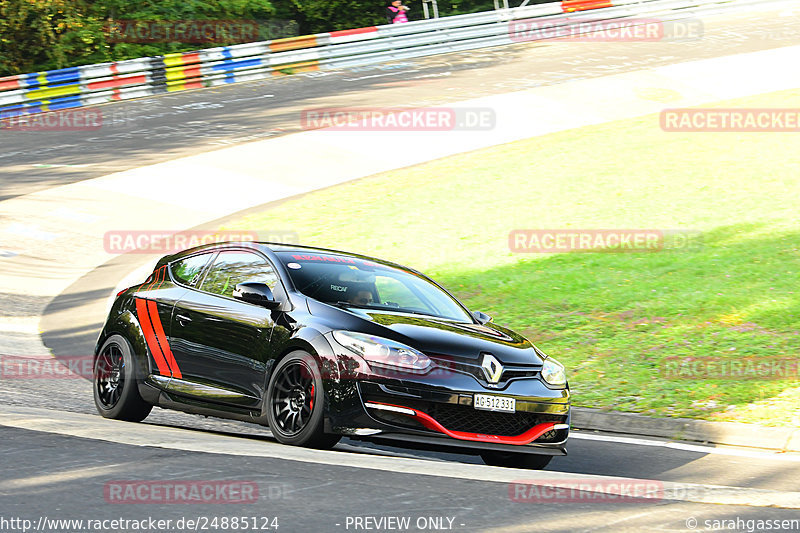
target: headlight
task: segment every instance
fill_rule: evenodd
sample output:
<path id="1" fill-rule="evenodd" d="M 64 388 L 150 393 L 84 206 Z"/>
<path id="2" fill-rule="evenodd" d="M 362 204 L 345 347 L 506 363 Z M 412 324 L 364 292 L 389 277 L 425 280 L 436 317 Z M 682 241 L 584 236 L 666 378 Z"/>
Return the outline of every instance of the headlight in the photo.
<path id="1" fill-rule="evenodd" d="M 406 345 L 385 338 L 359 333 L 339 330 L 341 331 L 333 331 L 332 335 L 337 342 L 365 359 L 368 363 L 376 365 L 418 371 L 424 370 L 431 365 L 431 360 L 424 354 Z"/>
<path id="2" fill-rule="evenodd" d="M 553 386 L 561 387 L 566 385 L 567 380 L 564 366 L 551 357 L 548 357 L 543 364 L 541 375 L 545 382 Z"/>

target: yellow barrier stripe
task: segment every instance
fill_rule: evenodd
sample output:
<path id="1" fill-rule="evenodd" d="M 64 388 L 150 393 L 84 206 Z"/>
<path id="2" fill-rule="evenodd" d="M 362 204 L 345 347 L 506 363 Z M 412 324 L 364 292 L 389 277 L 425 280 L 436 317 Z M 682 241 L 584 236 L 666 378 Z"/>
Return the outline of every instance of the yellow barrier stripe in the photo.
<path id="1" fill-rule="evenodd" d="M 163 59 L 165 66 L 169 67 L 173 67 L 185 64 L 183 63 L 183 53 L 173 53 L 171 54 L 165 54 Z"/>
<path id="2" fill-rule="evenodd" d="M 38 100 L 55 97 L 79 94 L 81 93 L 81 88 L 79 84 L 63 86 L 32 90 L 24 93 L 25 98 L 34 100 Z"/>

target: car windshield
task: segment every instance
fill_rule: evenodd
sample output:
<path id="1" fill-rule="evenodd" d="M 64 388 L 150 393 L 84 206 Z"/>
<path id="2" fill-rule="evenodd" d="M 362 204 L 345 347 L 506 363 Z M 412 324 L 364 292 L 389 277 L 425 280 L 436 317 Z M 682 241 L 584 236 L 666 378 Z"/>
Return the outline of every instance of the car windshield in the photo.
<path id="1" fill-rule="evenodd" d="M 290 252 L 278 252 L 277 255 L 286 268 L 296 289 L 307 296 L 322 302 L 342 307 L 372 309 L 426 315 L 463 322 L 472 322 L 471 316 L 450 296 L 436 285 L 419 274 L 358 258 L 343 255 Z"/>

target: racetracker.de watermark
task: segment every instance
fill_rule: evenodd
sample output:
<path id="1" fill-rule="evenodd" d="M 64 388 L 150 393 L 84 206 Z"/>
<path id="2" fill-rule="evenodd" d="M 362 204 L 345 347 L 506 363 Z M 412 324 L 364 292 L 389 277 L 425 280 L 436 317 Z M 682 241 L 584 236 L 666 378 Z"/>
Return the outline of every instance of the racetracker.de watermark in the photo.
<path id="1" fill-rule="evenodd" d="M 253 481 L 227 480 L 222 481 L 214 480 L 123 480 L 106 482 L 103 489 L 105 501 L 111 504 L 249 504 L 259 502 L 259 488 L 257 483 Z"/>
<path id="2" fill-rule="evenodd" d="M 259 22 L 255 20 L 239 20 L 235 19 L 217 20 L 175 20 L 171 21 L 157 20 L 122 20 L 115 21 L 105 27 L 108 43 L 164 43 L 175 42 L 192 44 L 227 43 L 243 43 L 259 41 L 260 33 Z"/>
<path id="3" fill-rule="evenodd" d="M 516 229 L 509 233 L 508 240 L 510 251 L 517 253 L 564 253 L 568 252 L 623 253 L 642 253 L 657 252 L 666 250 L 695 251 L 703 246 L 702 233 L 696 230 L 668 229 Z"/>
<path id="4" fill-rule="evenodd" d="M 56 357 L 46 356 L 30 356 L 0 355 L 0 380 L 13 379 L 92 379 L 94 359 L 93 355 L 63 356 Z"/>
<path id="5" fill-rule="evenodd" d="M 103 113 L 99 109 L 87 108 L 48 111 L 34 114 L 30 113 L 12 114 L 8 112 L 0 113 L 0 130 L 5 130 L 25 132 L 58 131 L 91 131 L 100 129 L 103 125 Z"/>
<path id="6" fill-rule="evenodd" d="M 699 380 L 710 379 L 733 380 L 800 380 L 800 359 L 794 358 L 733 358 L 672 356 L 665 359 L 661 365 L 661 376 L 666 379 L 678 379 Z"/>
<path id="7" fill-rule="evenodd" d="M 409 109 L 405 108 L 373 107 L 375 108 L 318 108 L 301 111 L 301 127 L 306 130 L 323 129 L 339 131 L 483 131 L 493 129 L 496 125 L 496 113 L 494 109 L 481 107 L 471 108 L 459 108 L 449 107 Z"/>
<path id="8" fill-rule="evenodd" d="M 105 233 L 103 241 L 105 252 L 112 254 L 136 253 L 149 254 L 161 254 L 172 253 L 201 245 L 225 242 L 270 242 L 284 244 L 297 244 L 299 240 L 298 232 L 291 230 L 263 230 L 259 231 L 241 230 L 194 230 L 178 232 L 167 230 L 113 230 Z"/>
<path id="9" fill-rule="evenodd" d="M 696 41 L 702 39 L 704 32 L 704 24 L 700 19 L 667 20 L 644 18 L 636 18 L 613 20 L 594 20 L 581 16 L 567 16 L 553 19 L 523 19 L 509 22 L 508 31 L 510 39 L 515 42 L 546 40 L 554 40 L 588 42 L 635 42 L 639 41 L 654 42 Z"/>
<path id="10" fill-rule="evenodd" d="M 652 480 L 617 478 L 613 480 L 591 479 L 587 478 L 572 480 L 518 480 L 509 484 L 508 493 L 511 501 L 519 503 L 573 503 L 580 502 L 603 503 L 642 503 L 665 499 L 664 482 Z"/>
<path id="11" fill-rule="evenodd" d="M 677 108 L 660 111 L 660 126 L 662 130 L 669 132 L 800 132 L 800 108 Z"/>

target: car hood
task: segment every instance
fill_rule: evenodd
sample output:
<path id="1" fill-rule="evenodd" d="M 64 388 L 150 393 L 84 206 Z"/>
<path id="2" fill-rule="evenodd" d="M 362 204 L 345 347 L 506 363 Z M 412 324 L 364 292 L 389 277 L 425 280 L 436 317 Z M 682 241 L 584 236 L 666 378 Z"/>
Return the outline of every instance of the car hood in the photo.
<path id="1" fill-rule="evenodd" d="M 532 344 L 526 339 L 513 331 L 493 323 L 482 324 L 462 323 L 420 315 L 413 315 L 361 309 L 352 309 L 352 313 L 372 327 L 364 328 L 365 332 L 389 338 L 406 344 L 432 356 L 445 356 L 468 362 L 479 362 L 483 353 L 492 353 L 501 363 L 520 365 L 541 365 L 543 361 Z"/>

